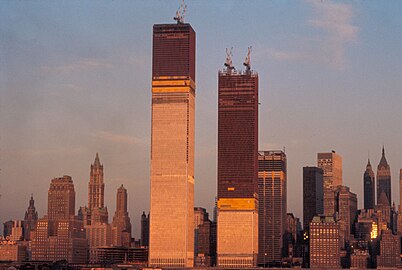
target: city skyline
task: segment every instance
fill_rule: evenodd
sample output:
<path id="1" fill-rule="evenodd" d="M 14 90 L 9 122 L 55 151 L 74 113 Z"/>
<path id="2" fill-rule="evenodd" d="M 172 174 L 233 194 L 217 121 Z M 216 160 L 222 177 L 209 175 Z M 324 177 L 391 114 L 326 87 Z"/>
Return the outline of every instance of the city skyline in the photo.
<path id="1" fill-rule="evenodd" d="M 395 35 L 402 19 L 396 16 L 401 10 L 395 1 L 383 6 L 378 3 L 354 3 L 302 1 L 289 6 L 278 1 L 267 3 L 255 1 L 255 5 L 247 5 L 241 2 L 205 3 L 189 1 L 186 20 L 197 30 L 197 90 L 195 166 L 195 206 L 205 207 L 211 214 L 216 194 L 217 122 L 217 71 L 223 67 L 226 47 L 234 47 L 234 64 L 239 69 L 246 53 L 245 48 L 252 44 L 251 62 L 260 75 L 259 150 L 276 150 L 285 147 L 288 160 L 288 211 L 302 218 L 302 166 L 315 166 L 316 153 L 336 150 L 343 158 L 343 183 L 358 195 L 359 208 L 363 208 L 363 194 L 362 173 L 366 166 L 368 153 L 375 169 L 381 158 L 381 146 L 385 145 L 386 156 L 391 169 L 393 191 L 392 198 L 398 198 L 399 170 L 402 164 L 401 147 L 401 77 L 400 51 L 401 37 Z M 133 225 L 134 237 L 139 238 L 141 211 L 149 211 L 150 106 L 151 102 L 151 31 L 153 23 L 173 23 L 172 17 L 178 5 L 177 0 L 168 2 L 94 3 L 87 6 L 76 3 L 6 3 L 4 9 L 0 10 L 0 32 L 4 38 L 0 42 L 0 55 L 5 61 L 0 62 L 0 145 L 1 153 L 0 194 L 1 224 L 9 219 L 22 219 L 32 192 L 39 216 L 46 214 L 46 192 L 50 179 L 60 175 L 71 175 L 76 189 L 76 206 L 85 205 L 87 198 L 88 169 L 96 152 L 100 153 L 105 169 L 105 203 L 113 214 L 115 207 L 115 190 L 123 183 L 129 194 L 128 208 Z M 338 12 L 340 22 L 327 21 L 322 17 L 329 12 Z M 332 38 L 334 47 L 313 51 L 316 42 L 325 45 Z M 231 28 L 219 22 L 232 17 L 240 18 Z M 297 14 L 285 23 L 275 13 Z M 256 14 L 250 25 L 245 26 L 247 20 L 241 18 Z M 293 47 L 285 42 L 293 39 L 301 48 Z M 258 12 L 258 7 L 263 8 L 273 19 Z M 372 14 L 379 10 L 390 18 Z M 267 27 L 265 35 L 259 23 L 273 27 Z M 206 18 L 210 9 L 216 17 Z M 374 22 L 367 21 L 369 16 L 374 16 Z M 290 29 L 301 23 L 296 31 Z M 164 7 L 155 11 L 154 6 Z M 27 178 L 33 185 L 26 185 Z M 88 12 L 96 7 L 94 13 Z"/>

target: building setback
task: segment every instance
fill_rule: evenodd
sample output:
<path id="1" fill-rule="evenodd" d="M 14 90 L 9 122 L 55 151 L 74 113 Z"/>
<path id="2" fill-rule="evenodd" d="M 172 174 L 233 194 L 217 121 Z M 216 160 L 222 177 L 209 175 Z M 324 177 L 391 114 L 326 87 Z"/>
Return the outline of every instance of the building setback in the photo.
<path id="1" fill-rule="evenodd" d="M 375 176 L 369 159 L 368 161 L 365 172 L 364 173 L 363 179 L 364 183 L 364 209 L 374 209 L 375 205 Z"/>
<path id="2" fill-rule="evenodd" d="M 131 240 L 131 230 L 132 228 L 130 220 L 127 209 L 127 204 L 128 198 L 127 191 L 122 184 L 117 190 L 116 201 L 116 209 L 114 217 L 113 215 L 112 230 L 112 244 L 115 246 L 120 246 L 129 247 Z"/>
<path id="3" fill-rule="evenodd" d="M 265 266 L 280 266 L 281 260 L 284 254 L 283 239 L 287 226 L 287 167 L 286 154 L 282 151 L 260 151 L 258 154 L 258 196 L 259 200 L 258 219 L 258 232 L 259 236 L 258 241 L 258 265 Z"/>
<path id="4" fill-rule="evenodd" d="M 190 24 L 184 23 L 180 17 L 177 24 L 154 24 L 153 29 L 152 91 L 151 159 L 151 182 L 149 256 L 149 265 L 157 267 L 192 267 L 194 263 L 194 144 L 195 106 L 195 60 L 196 34 Z"/>
<path id="5" fill-rule="evenodd" d="M 218 166 L 217 171 L 218 175 L 217 228 L 217 265 L 221 267 L 249 267 L 256 266 L 258 249 L 258 188 L 257 184 L 258 170 L 258 74 L 248 68 L 245 72 L 236 71 L 231 66 L 218 73 Z"/>
<path id="6" fill-rule="evenodd" d="M 321 215 L 323 214 L 323 169 L 316 167 L 303 167 L 303 223 L 304 229 L 308 228 L 309 224 L 312 220 L 314 216 Z"/>

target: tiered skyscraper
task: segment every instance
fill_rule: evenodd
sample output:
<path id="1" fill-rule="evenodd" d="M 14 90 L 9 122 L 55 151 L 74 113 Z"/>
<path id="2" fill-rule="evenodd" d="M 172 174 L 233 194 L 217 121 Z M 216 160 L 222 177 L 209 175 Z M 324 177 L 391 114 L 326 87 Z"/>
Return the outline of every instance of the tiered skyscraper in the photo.
<path id="1" fill-rule="evenodd" d="M 256 265 L 258 249 L 258 200 L 257 186 L 258 170 L 258 74 L 250 69 L 250 65 L 245 72 L 236 71 L 232 65 L 230 55 L 228 55 L 226 68 L 218 73 L 218 185 L 218 200 L 217 205 L 218 209 L 217 226 L 217 265 L 221 267 L 251 267 Z"/>
<path id="2" fill-rule="evenodd" d="M 371 164 L 369 159 L 364 174 L 363 181 L 364 179 L 364 209 L 374 209 L 375 205 L 375 177 Z"/>
<path id="3" fill-rule="evenodd" d="M 382 149 L 382 155 L 381 159 L 377 168 L 377 200 L 378 202 L 382 192 L 384 192 L 388 200 L 389 205 L 393 205 L 391 203 L 391 178 L 390 167 L 386 159 L 384 147 Z"/>
<path id="4" fill-rule="evenodd" d="M 194 142 L 195 120 L 195 68 L 196 34 L 190 24 L 184 23 L 182 17 L 179 13 L 176 19 L 178 24 L 154 24 L 153 29 L 152 95 L 151 159 L 151 184 L 149 262 L 149 266 L 172 267 L 192 267 L 194 263 Z"/>
<path id="5" fill-rule="evenodd" d="M 280 266 L 283 253 L 283 240 L 287 226 L 287 167 L 286 154 L 282 151 L 261 151 L 258 156 L 258 197 L 259 201 L 258 230 L 258 264 L 262 266 Z"/>

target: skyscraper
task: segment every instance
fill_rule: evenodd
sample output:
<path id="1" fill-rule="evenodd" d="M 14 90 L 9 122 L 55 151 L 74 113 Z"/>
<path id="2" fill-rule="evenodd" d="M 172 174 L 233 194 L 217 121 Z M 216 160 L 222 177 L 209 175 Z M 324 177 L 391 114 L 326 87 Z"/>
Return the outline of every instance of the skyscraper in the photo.
<path id="1" fill-rule="evenodd" d="M 363 181 L 364 179 L 364 209 L 374 209 L 375 203 L 375 178 L 373 170 L 369 159 L 364 174 Z"/>
<path id="2" fill-rule="evenodd" d="M 50 220 L 71 219 L 69 218 L 75 215 L 75 194 L 74 185 L 71 176 L 65 175 L 63 177 L 55 178 L 51 180 L 51 182 L 48 193 L 48 214 L 47 218 Z"/>
<path id="3" fill-rule="evenodd" d="M 391 178 L 390 167 L 386 159 L 384 147 L 382 149 L 382 155 L 381 159 L 377 168 L 377 202 L 379 199 L 382 191 L 384 191 L 389 203 L 390 206 L 391 204 Z"/>
<path id="4" fill-rule="evenodd" d="M 35 207 L 34 203 L 33 194 L 31 194 L 31 198 L 30 199 L 28 208 L 26 212 L 25 213 L 24 224 L 25 228 L 24 233 L 24 240 L 30 241 L 30 233 L 35 229 L 38 218 L 38 214 Z"/>
<path id="5" fill-rule="evenodd" d="M 103 166 L 100 162 L 98 153 L 96 153 L 94 164 L 91 164 L 90 171 L 90 180 L 88 184 L 88 207 L 91 213 L 91 222 L 95 222 L 108 223 L 108 213 L 107 209 L 104 204 L 104 191 L 105 187 L 104 180 Z"/>
<path id="6" fill-rule="evenodd" d="M 82 221 L 75 216 L 75 194 L 74 185 L 71 177 L 66 175 L 65 176 L 52 179 L 48 193 L 48 215 L 38 220 L 35 230 L 31 234 L 32 241 L 31 245 L 32 255 L 32 260 L 42 260 L 51 261 L 66 260 L 70 263 L 86 263 L 88 258 L 88 243 L 85 236 L 85 232 Z"/>
<path id="7" fill-rule="evenodd" d="M 163 267 L 192 267 L 194 263 L 194 148 L 195 110 L 195 60 L 196 34 L 190 24 L 183 22 L 183 17 L 179 13 L 176 19 L 178 24 L 154 24 L 153 29 L 152 95 L 151 159 L 151 196 L 149 254 L 149 265 Z"/>
<path id="8" fill-rule="evenodd" d="M 339 185 L 342 185 L 342 157 L 339 155 L 334 151 L 327 153 L 318 153 L 317 156 L 317 167 L 321 168 L 323 171 L 324 189 L 330 187 L 335 187 Z"/>
<path id="9" fill-rule="evenodd" d="M 315 216 L 322 215 L 324 210 L 323 201 L 323 169 L 316 167 L 303 167 L 303 223 L 304 229 L 308 228 L 309 224 Z"/>
<path id="10" fill-rule="evenodd" d="M 127 191 L 122 184 L 117 190 L 116 203 L 116 210 L 115 214 L 113 218 L 112 226 L 113 236 L 113 245 L 118 246 L 129 246 L 131 237 L 131 224 L 127 209 Z"/>
<path id="11" fill-rule="evenodd" d="M 141 246 L 149 247 L 149 213 L 148 216 L 147 216 L 144 211 L 141 216 Z"/>
<path id="12" fill-rule="evenodd" d="M 262 266 L 280 266 L 283 253 L 283 237 L 287 228 L 287 167 L 286 154 L 282 151 L 265 151 L 259 152 L 258 159 L 258 196 L 259 200 L 258 223 L 258 264 Z"/>
<path id="13" fill-rule="evenodd" d="M 258 163 L 258 74 L 248 68 L 243 72 L 234 70 L 230 58 L 226 64 L 227 68 L 218 72 L 218 180 L 217 253 L 217 265 L 223 267 L 251 267 L 256 265 L 258 248 L 258 195 L 257 191 Z"/>

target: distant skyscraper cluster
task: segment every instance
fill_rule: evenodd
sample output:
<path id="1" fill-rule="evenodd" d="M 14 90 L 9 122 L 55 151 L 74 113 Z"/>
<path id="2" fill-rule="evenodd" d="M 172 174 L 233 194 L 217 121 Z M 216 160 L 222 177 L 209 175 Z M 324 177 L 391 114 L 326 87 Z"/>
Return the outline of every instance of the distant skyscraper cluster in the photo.
<path id="1" fill-rule="evenodd" d="M 259 74 L 251 68 L 251 46 L 244 62 L 245 70 L 237 70 L 232 63 L 232 51 L 227 49 L 225 67 L 217 72 L 218 113 L 217 193 L 213 221 L 204 207 L 194 207 L 194 190 L 196 66 L 196 33 L 190 24 L 184 22 L 184 6 L 175 16 L 176 24 L 155 24 L 153 28 L 151 154 L 150 183 L 150 212 L 141 214 L 141 239 L 136 241 L 132 236 L 132 226 L 128 212 L 128 192 L 122 184 L 117 190 L 115 211 L 111 224 L 105 200 L 104 168 L 97 153 L 90 169 L 88 188 L 88 203 L 76 212 L 74 183 L 72 177 L 67 175 L 51 180 L 48 192 L 48 209 L 45 217 L 39 218 L 32 194 L 24 220 L 12 220 L 5 223 L 0 245 L 0 261 L 24 261 L 59 264 L 68 263 L 81 267 L 87 264 L 91 267 L 125 263 L 131 266 L 161 268 L 182 268 L 215 266 L 227 269 L 262 267 L 309 267 L 313 269 L 336 268 L 401 268 L 402 206 L 402 168 L 400 172 L 400 203 L 398 211 L 391 199 L 391 169 L 386 159 L 384 146 L 376 175 L 369 159 L 363 174 L 364 208 L 359 210 L 357 195 L 344 185 L 342 170 L 342 157 L 334 151 L 317 153 L 317 166 L 303 166 L 302 173 L 303 223 L 292 213 L 287 213 L 287 155 L 284 150 L 258 149 Z"/>

